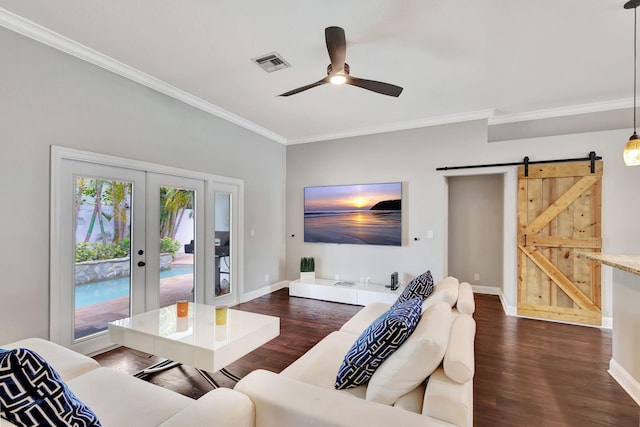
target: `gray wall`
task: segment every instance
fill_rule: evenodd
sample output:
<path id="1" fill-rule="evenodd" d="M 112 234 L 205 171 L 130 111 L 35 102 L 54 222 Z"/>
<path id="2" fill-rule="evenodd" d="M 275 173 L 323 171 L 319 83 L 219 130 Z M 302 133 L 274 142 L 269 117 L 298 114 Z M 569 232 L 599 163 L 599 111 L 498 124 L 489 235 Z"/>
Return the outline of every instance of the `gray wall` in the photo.
<path id="1" fill-rule="evenodd" d="M 437 171 L 436 167 L 520 161 L 527 155 L 533 161 L 550 159 L 584 157 L 592 150 L 604 157 L 603 198 L 603 252 L 623 252 L 640 253 L 640 167 L 625 167 L 622 160 L 622 150 L 632 131 L 624 130 L 586 133 L 488 143 L 486 121 L 475 121 L 463 123 L 291 146 L 287 147 L 287 279 L 298 278 L 299 256 L 315 256 L 317 265 L 316 276 L 330 278 L 339 273 L 342 279 L 358 280 L 363 275 L 371 276 L 373 282 L 386 283 L 388 275 L 394 271 L 416 276 L 429 267 L 437 280 L 448 274 L 445 235 L 447 223 L 447 177 L 477 175 L 478 169 Z M 406 234 L 403 246 L 398 248 L 351 245 L 316 244 L 303 242 L 303 187 L 308 186 L 403 181 L 405 185 L 404 207 Z M 504 174 L 504 229 L 503 290 L 508 312 L 515 313 L 517 292 L 516 285 L 516 210 L 517 180 L 516 167 L 493 167 L 482 171 L 489 174 Z M 612 285 L 610 276 L 605 276 L 603 286 L 603 316 L 612 317 Z M 433 230 L 434 239 L 427 239 L 428 230 Z"/>
<path id="2" fill-rule="evenodd" d="M 372 282 L 386 284 L 391 273 L 397 270 L 402 281 L 430 269 L 436 279 L 444 276 L 443 251 L 445 247 L 445 205 L 446 194 L 443 173 L 434 171 L 436 167 L 445 165 L 451 141 L 464 140 L 477 145 L 486 144 L 486 122 L 476 121 L 462 124 L 427 128 L 291 146 L 287 147 L 287 277 L 296 279 L 298 267 L 296 260 L 301 256 L 314 256 L 316 260 L 316 276 L 332 278 L 338 273 L 342 279 L 357 280 L 363 276 L 371 277 Z M 304 186 L 392 182 L 403 181 L 403 247 L 394 247 L 303 243 L 303 190 Z M 433 239 L 428 238 L 429 229 L 433 231 Z"/>
<path id="3" fill-rule="evenodd" d="M 504 175 L 488 174 L 490 175 L 478 175 L 451 177 L 447 180 L 448 186 L 448 274 L 475 285 L 488 286 L 502 288 L 503 274 L 503 195 Z M 475 274 L 479 274 L 479 279 L 475 280 Z"/>
<path id="4" fill-rule="evenodd" d="M 30 336 L 49 337 L 49 148 L 52 144 L 237 178 L 245 181 L 245 227 L 255 230 L 254 237 L 245 232 L 245 292 L 265 287 L 265 273 L 274 282 L 284 278 L 284 263 L 285 147 L 276 143 L 114 74 L 0 27 L 0 181 L 2 200 L 0 215 L 0 233 L 3 243 L 0 247 L 0 343 Z"/>

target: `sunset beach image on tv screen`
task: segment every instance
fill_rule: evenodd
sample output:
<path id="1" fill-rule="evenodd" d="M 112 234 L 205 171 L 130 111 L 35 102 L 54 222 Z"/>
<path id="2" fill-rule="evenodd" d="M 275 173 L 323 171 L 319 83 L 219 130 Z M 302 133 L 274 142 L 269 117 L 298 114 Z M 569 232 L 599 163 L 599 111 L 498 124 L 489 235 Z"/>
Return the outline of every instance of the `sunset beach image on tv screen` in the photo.
<path id="1" fill-rule="evenodd" d="M 401 209 L 402 183 L 392 183 L 305 187 L 304 192 L 304 242 L 385 245 L 400 246 L 402 238 Z"/>

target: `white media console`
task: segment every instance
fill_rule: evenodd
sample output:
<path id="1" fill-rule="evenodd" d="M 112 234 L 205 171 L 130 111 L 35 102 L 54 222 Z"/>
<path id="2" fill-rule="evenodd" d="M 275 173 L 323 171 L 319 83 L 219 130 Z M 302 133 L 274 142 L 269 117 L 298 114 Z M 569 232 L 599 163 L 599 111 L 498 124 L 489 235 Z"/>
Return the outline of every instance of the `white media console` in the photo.
<path id="1" fill-rule="evenodd" d="M 394 303 L 402 291 L 403 287 L 393 290 L 379 284 L 370 284 L 356 283 L 345 285 L 336 283 L 345 283 L 333 280 L 321 279 L 300 279 L 289 282 L 289 296 L 303 297 L 328 301 L 344 303 L 363 306 L 373 302 L 380 302 L 390 304 Z"/>

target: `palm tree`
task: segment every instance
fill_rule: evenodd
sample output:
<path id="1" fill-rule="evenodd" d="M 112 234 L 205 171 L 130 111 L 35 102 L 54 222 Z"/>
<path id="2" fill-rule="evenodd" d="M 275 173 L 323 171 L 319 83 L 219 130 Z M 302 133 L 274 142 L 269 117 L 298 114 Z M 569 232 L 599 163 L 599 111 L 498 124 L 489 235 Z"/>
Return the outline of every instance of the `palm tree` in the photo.
<path id="1" fill-rule="evenodd" d="M 127 237 L 128 228 L 127 225 L 127 216 L 129 205 L 129 198 L 131 186 L 131 183 L 123 182 L 110 182 L 110 191 L 111 201 L 113 205 L 113 243 L 116 243 Z"/>
<path id="2" fill-rule="evenodd" d="M 162 187 L 160 193 L 160 238 L 167 237 L 174 239 L 178 230 L 186 209 L 193 207 L 194 201 L 194 192 L 190 190 Z"/>
<path id="3" fill-rule="evenodd" d="M 84 187 L 86 193 L 94 197 L 94 208 L 88 229 L 84 241 L 89 243 L 97 218 L 100 226 L 102 243 L 107 244 L 103 220 L 102 203 L 102 195 L 105 182 L 106 181 L 89 179 L 87 187 Z"/>

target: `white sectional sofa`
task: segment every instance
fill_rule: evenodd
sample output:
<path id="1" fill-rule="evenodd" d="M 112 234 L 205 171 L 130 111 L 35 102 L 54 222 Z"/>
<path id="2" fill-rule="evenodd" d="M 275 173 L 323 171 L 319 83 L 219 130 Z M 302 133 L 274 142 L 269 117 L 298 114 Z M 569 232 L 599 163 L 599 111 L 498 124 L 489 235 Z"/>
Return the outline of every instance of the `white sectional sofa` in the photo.
<path id="1" fill-rule="evenodd" d="M 114 426 L 121 427 L 131 426 L 140 427 L 182 427 L 193 426 L 254 427 L 254 405 L 247 396 L 237 391 L 222 388 L 213 390 L 196 400 L 190 398 L 123 373 L 111 368 L 101 367 L 95 360 L 43 339 L 32 338 L 0 346 L 3 349 L 27 348 L 36 352 L 54 368 L 76 397 L 90 408 L 97 416 L 104 427 Z M 0 427 L 7 427 L 15 425 L 0 418 Z"/>
<path id="2" fill-rule="evenodd" d="M 390 308 L 389 304 L 373 303 L 363 308 L 338 331 L 331 333 L 305 354 L 279 374 L 266 371 L 254 371 L 237 384 L 235 389 L 249 396 L 255 405 L 257 426 L 369 426 L 424 426 L 451 425 L 473 427 L 473 387 L 475 322 L 472 315 L 476 308 L 471 286 L 450 277 L 436 284 L 435 292 L 423 302 L 423 313 L 416 329 L 406 342 L 378 368 L 368 384 L 347 390 L 335 390 L 336 373 L 345 355 L 361 332 L 375 319 Z"/>
<path id="3" fill-rule="evenodd" d="M 92 409 L 105 427 L 148 426 L 178 427 L 201 426 L 244 427 L 287 427 L 416 426 L 473 426 L 473 391 L 475 322 L 471 316 L 475 309 L 473 294 L 469 285 L 448 277 L 436 285 L 435 291 L 423 304 L 423 313 L 414 332 L 405 343 L 380 366 L 368 384 L 347 390 L 334 390 L 337 369 L 346 353 L 361 332 L 375 319 L 389 308 L 388 304 L 374 303 L 365 307 L 337 331 L 331 333 L 304 355 L 279 374 L 262 370 L 252 372 L 238 383 L 234 389 L 216 389 L 195 400 L 112 369 L 102 367 L 94 360 L 43 339 L 29 339 L 0 346 L 4 349 L 29 348 L 44 358 L 58 373 L 78 399 Z M 0 420 L 0 427 L 14 426 L 5 420 Z"/>

